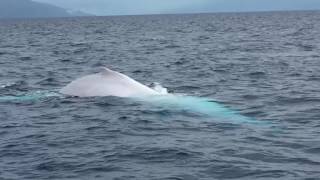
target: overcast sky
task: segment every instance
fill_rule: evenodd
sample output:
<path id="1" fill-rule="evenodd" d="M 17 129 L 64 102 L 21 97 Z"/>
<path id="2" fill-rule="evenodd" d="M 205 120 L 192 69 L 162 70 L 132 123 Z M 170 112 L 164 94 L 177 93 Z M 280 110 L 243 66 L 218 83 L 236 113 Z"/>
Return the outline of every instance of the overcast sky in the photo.
<path id="1" fill-rule="evenodd" d="M 34 1 L 50 3 L 71 10 L 78 10 L 97 15 L 116 15 L 139 14 L 148 14 L 171 13 L 217 12 L 234 11 L 259 11 L 282 10 L 301 10 L 320 9 L 320 0 L 32 0 Z"/>

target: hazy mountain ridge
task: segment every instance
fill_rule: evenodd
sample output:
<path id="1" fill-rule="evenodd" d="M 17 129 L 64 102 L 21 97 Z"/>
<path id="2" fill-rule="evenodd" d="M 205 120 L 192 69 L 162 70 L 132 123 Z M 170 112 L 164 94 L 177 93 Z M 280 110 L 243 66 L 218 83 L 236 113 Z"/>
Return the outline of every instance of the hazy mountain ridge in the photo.
<path id="1" fill-rule="evenodd" d="M 67 17 L 78 16 L 82 16 L 89 15 L 81 12 L 74 13 L 72 12 L 68 12 L 66 9 L 62 8 L 52 5 L 44 3 L 35 2 L 30 0 L 0 0 L 0 18 L 29 18 L 50 17 Z"/>

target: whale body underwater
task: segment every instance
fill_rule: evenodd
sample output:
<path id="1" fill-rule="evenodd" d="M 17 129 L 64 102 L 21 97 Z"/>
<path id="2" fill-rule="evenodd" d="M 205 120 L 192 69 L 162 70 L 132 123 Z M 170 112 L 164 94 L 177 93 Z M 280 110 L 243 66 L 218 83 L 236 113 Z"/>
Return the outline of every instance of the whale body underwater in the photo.
<path id="1" fill-rule="evenodd" d="M 249 117 L 245 116 L 218 103 L 207 98 L 167 93 L 166 89 L 158 86 L 152 88 L 142 84 L 135 80 L 119 72 L 107 68 L 103 68 L 101 72 L 85 76 L 77 79 L 71 82 L 61 89 L 59 93 L 53 92 L 44 92 L 40 91 L 35 93 L 28 93 L 23 95 L 13 96 L 4 96 L 0 97 L 0 102 L 13 101 L 25 101 L 41 99 L 42 98 L 54 96 L 62 98 L 66 96 L 85 97 L 93 97 L 112 96 L 124 98 L 129 98 L 133 100 L 145 103 L 149 103 L 155 106 L 159 106 L 163 108 L 167 108 L 171 110 L 182 111 L 187 111 L 198 115 L 207 116 L 215 120 L 236 123 L 260 123 L 262 122 Z"/>

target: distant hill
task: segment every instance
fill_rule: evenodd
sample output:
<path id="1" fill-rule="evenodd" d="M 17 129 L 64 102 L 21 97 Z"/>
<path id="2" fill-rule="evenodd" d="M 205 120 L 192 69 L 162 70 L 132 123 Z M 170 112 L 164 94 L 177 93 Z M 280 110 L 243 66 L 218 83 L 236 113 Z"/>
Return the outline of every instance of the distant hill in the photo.
<path id="1" fill-rule="evenodd" d="M 0 0 L 0 18 L 30 18 L 51 17 L 64 17 L 81 16 L 85 16 L 89 15 L 78 11 L 76 12 L 69 11 L 69 12 L 65 9 L 52 5 L 44 3 L 35 2 L 30 0 Z"/>

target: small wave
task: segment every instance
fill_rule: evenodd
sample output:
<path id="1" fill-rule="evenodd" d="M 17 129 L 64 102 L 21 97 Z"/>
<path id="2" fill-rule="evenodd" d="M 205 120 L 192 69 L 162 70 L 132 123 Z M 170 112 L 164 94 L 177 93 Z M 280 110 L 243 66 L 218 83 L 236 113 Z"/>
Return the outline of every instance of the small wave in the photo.
<path id="1" fill-rule="evenodd" d="M 145 160 L 160 162 L 176 161 L 180 159 L 189 159 L 197 157 L 202 155 L 202 153 L 201 152 L 191 151 L 186 149 L 180 148 L 169 148 L 149 147 L 138 147 L 134 149 L 129 149 L 128 151 L 124 151 L 120 153 L 119 152 L 119 157 L 125 158 L 129 158 Z"/>
<path id="2" fill-rule="evenodd" d="M 253 72 L 249 72 L 248 75 L 249 77 L 254 79 L 263 78 L 267 75 L 265 72 L 259 71 L 255 71 Z"/>
<path id="3" fill-rule="evenodd" d="M 5 82 L 1 83 L 0 81 L 0 89 L 7 89 L 18 90 L 25 89 L 25 88 L 27 84 L 25 81 L 16 81 L 14 82 Z"/>
<path id="4" fill-rule="evenodd" d="M 37 83 L 37 84 L 42 85 L 59 85 L 59 83 L 57 79 L 53 77 L 48 77 L 46 78 L 45 78 L 41 80 L 38 82 Z"/>
<path id="5" fill-rule="evenodd" d="M 0 83 L 0 88 L 5 88 L 13 84 L 11 83 Z"/>
<path id="6" fill-rule="evenodd" d="M 302 50 L 305 51 L 312 51 L 317 47 L 315 45 L 307 44 L 298 44 L 297 47 Z"/>
<path id="7" fill-rule="evenodd" d="M 87 43 L 85 42 L 73 42 L 69 45 L 72 47 L 82 47 L 87 45 Z"/>
<path id="8" fill-rule="evenodd" d="M 18 58 L 23 61 L 28 61 L 32 59 L 32 57 L 28 56 L 23 56 Z"/>
<path id="9" fill-rule="evenodd" d="M 173 44 L 165 46 L 165 48 L 170 49 L 176 48 L 180 48 L 181 46 Z"/>

